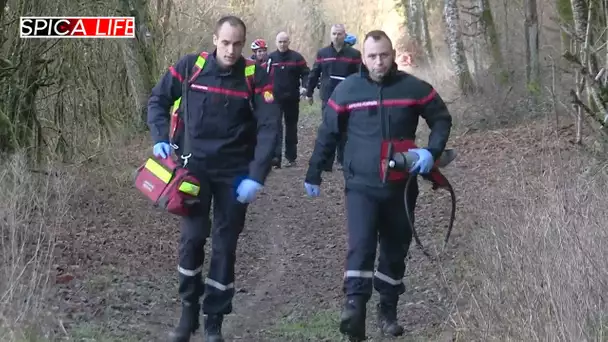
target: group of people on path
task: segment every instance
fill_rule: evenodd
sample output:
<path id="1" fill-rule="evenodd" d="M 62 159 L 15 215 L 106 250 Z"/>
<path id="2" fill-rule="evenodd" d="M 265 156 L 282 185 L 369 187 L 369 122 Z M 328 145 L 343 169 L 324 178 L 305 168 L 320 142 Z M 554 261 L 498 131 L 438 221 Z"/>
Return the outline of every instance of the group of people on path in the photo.
<path id="1" fill-rule="evenodd" d="M 226 16 L 218 19 L 213 35 L 214 51 L 185 55 L 169 68 L 153 89 L 148 104 L 148 123 L 153 141 L 153 154 L 159 158 L 182 157 L 185 137 L 188 136 L 188 170 L 196 175 L 201 185 L 198 207 L 195 213 L 182 219 L 178 263 L 179 290 L 182 306 L 179 322 L 169 338 L 174 342 L 188 341 L 200 327 L 200 314 L 204 314 L 204 341 L 221 342 L 223 317 L 232 312 L 237 242 L 244 227 L 247 209 L 263 186 L 273 166 L 280 169 L 282 162 L 282 147 L 284 139 L 286 166 L 293 166 L 297 158 L 297 128 L 300 98 L 304 97 L 311 104 L 318 85 L 323 111 L 314 149 L 303 184 L 304 190 L 310 197 L 320 196 L 322 172 L 332 170 L 337 149 L 337 161 L 344 171 L 348 232 L 348 251 L 344 276 L 345 301 L 340 320 L 339 330 L 353 341 L 365 339 L 366 305 L 374 289 L 380 293 L 378 313 L 381 332 L 393 336 L 403 335 L 404 329 L 397 321 L 397 306 L 400 295 L 404 293 L 405 260 L 413 236 L 406 210 L 413 214 L 418 191 L 416 181 L 407 194 L 409 207 L 404 206 L 405 181 L 419 173 L 428 173 L 444 150 L 450 135 L 452 120 L 444 102 L 431 85 L 407 73 L 397 70 L 393 45 L 387 34 L 379 30 L 370 31 L 362 41 L 363 53 L 346 43 L 347 37 L 344 25 L 336 24 L 331 27 L 331 43 L 318 51 L 313 67 L 309 69 L 301 54 L 290 49 L 289 35 L 281 31 L 276 37 L 277 50 L 269 53 L 265 40 L 257 39 L 250 45 L 255 55 L 250 59 L 242 56 L 246 41 L 246 25 L 239 17 Z M 410 170 L 391 170 L 388 182 L 382 176 L 382 164 L 388 144 L 406 139 L 413 141 L 420 116 L 424 119 L 431 129 L 427 147 L 413 150 L 419 158 Z M 205 243 L 211 235 L 212 239 L 210 267 L 206 277 L 202 276 Z M 380 243 L 379 265 L 375 270 L 376 246 Z M 213 223 L 209 218 L 213 202 Z M 186 98 L 173 108 L 176 100 Z"/>
<path id="2" fill-rule="evenodd" d="M 331 93 L 337 84 L 351 74 L 357 72 L 361 59 L 360 52 L 353 48 L 357 41 L 355 36 L 345 32 L 344 25 L 337 24 L 331 27 L 331 45 L 318 51 L 316 60 L 311 71 L 303 56 L 289 47 L 291 42 L 289 35 L 285 32 L 279 32 L 276 37 L 276 50 L 268 54 L 268 44 L 263 38 L 255 39 L 251 44 L 252 55 L 250 58 L 267 71 L 273 85 L 274 97 L 275 101 L 279 106 L 284 124 L 279 125 L 279 138 L 275 155 L 272 161 L 273 168 L 282 168 L 283 146 L 285 158 L 287 162 L 286 167 L 296 166 L 298 137 L 297 126 L 298 128 L 300 99 L 304 97 L 312 106 L 315 87 L 321 90 L 320 97 L 324 106 Z M 324 167 L 324 171 L 332 171 L 334 158 L 341 168 L 343 160 L 344 138 L 337 146 L 337 154 L 333 155 Z"/>

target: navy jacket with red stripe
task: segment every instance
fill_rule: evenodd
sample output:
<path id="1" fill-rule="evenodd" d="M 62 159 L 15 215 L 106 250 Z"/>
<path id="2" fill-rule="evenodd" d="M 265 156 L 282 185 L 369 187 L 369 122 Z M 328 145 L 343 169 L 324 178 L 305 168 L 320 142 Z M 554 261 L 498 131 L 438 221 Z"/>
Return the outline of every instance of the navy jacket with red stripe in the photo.
<path id="1" fill-rule="evenodd" d="M 320 96 L 321 100 L 326 101 L 330 98 L 331 94 L 339 83 L 351 74 L 359 72 L 359 67 L 361 63 L 361 55 L 360 51 L 349 46 L 345 45 L 339 52 L 334 48 L 333 43 L 321 49 L 317 52 L 317 56 L 309 77 L 307 87 L 307 96 L 312 97 L 320 78 Z"/>
<path id="2" fill-rule="evenodd" d="M 272 79 L 275 98 L 280 101 L 285 100 L 291 100 L 298 101 L 300 97 L 300 87 L 305 87 L 310 71 L 305 59 L 300 53 L 290 50 L 283 52 L 276 50 L 268 55 L 271 66 L 270 72 Z"/>
<path id="3" fill-rule="evenodd" d="M 306 177 L 306 182 L 320 185 L 322 168 L 334 149 L 342 133 L 346 133 L 347 139 L 344 154 L 344 172 L 346 187 L 351 188 L 390 188 L 402 185 L 406 178 L 396 181 L 382 183 L 381 155 L 389 140 L 398 144 L 398 140 L 415 140 L 419 118 L 423 117 L 431 130 L 427 147 L 436 160 L 445 149 L 451 131 L 452 119 L 444 102 L 440 96 L 430 84 L 407 73 L 397 70 L 396 64 L 380 85 L 370 79 L 366 68 L 362 64 L 360 73 L 349 76 L 341 83 L 336 88 L 324 109 L 323 120 L 318 130 L 318 134 Z"/>
<path id="4" fill-rule="evenodd" d="M 230 70 L 222 70 L 216 61 L 215 52 L 208 54 L 205 65 L 191 85 L 188 97 L 188 120 L 191 158 L 188 165 L 194 169 L 207 171 L 210 176 L 231 181 L 236 177 L 247 175 L 254 180 L 263 184 L 268 174 L 278 135 L 280 113 L 278 107 L 272 100 L 272 90 L 265 70 L 258 66 L 254 75 L 253 92 L 249 89 L 245 76 L 246 59 L 242 56 Z M 191 76 L 198 54 L 187 54 L 166 72 L 153 89 L 148 104 L 148 124 L 154 142 L 169 142 L 170 118 L 169 112 L 175 100 L 182 96 L 182 82 L 187 72 Z M 181 154 L 185 126 L 181 124 L 170 141 L 178 146 L 177 155 Z M 183 97 L 178 114 L 183 121 Z"/>

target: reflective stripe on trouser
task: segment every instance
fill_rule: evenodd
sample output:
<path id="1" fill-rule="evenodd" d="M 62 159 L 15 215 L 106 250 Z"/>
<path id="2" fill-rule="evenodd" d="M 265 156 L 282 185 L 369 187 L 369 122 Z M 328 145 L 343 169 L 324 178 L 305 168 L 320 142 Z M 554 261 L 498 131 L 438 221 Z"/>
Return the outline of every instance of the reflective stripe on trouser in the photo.
<path id="1" fill-rule="evenodd" d="M 201 196 L 201 210 L 194 216 L 183 218 L 181 230 L 180 259 L 178 270 L 180 277 L 179 291 L 183 302 L 198 302 L 203 294 L 207 294 L 203 300 L 203 312 L 210 314 L 228 314 L 232 312 L 232 301 L 234 294 L 234 265 L 236 257 L 237 242 L 244 225 L 247 206 L 236 201 L 234 185 L 220 182 L 211 182 L 205 199 Z M 204 244 L 211 230 L 212 244 L 209 272 L 203 283 L 201 273 L 204 260 Z M 209 217 L 211 194 L 213 198 L 213 228 L 210 227 Z"/>
<path id="2" fill-rule="evenodd" d="M 290 161 L 295 161 L 297 157 L 298 131 L 299 109 L 299 100 L 282 100 L 278 102 L 280 108 L 283 122 L 279 127 L 278 141 L 276 147 L 275 156 L 281 160 L 283 148 L 283 140 L 285 147 L 285 158 Z"/>
<path id="3" fill-rule="evenodd" d="M 403 280 L 405 269 L 405 258 L 408 252 L 412 237 L 412 232 L 408 223 L 404 205 L 403 187 L 389 192 L 370 193 L 352 189 L 346 189 L 346 198 L 348 229 L 348 250 L 344 280 L 344 293 L 348 296 L 358 295 L 370 298 L 372 291 L 372 286 L 383 296 L 390 298 L 397 297 L 405 291 Z M 374 264 L 378 239 L 380 244 L 380 251 L 378 268 L 374 271 Z M 413 186 L 409 197 L 413 198 L 410 209 L 414 207 L 418 190 L 417 186 Z"/>

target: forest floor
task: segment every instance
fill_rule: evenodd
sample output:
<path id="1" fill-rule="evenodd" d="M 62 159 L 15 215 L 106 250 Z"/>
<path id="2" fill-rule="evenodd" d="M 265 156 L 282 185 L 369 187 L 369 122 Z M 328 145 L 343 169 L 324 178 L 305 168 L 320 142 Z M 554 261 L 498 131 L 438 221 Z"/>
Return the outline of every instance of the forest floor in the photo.
<path id="1" fill-rule="evenodd" d="M 168 333 L 178 321 L 180 305 L 177 289 L 177 266 L 178 219 L 154 209 L 131 185 L 131 173 L 150 151 L 148 138 L 139 138 L 126 149 L 115 154 L 112 168 L 103 162 L 80 175 L 87 184 L 72 201 L 70 222 L 59 235 L 57 263 L 60 276 L 67 274 L 69 280 L 55 285 L 57 315 L 62 330 L 74 341 L 166 341 Z M 338 318 L 343 299 L 341 289 L 346 246 L 343 180 L 341 172 L 325 173 L 321 197 L 311 199 L 304 194 L 303 181 L 319 122 L 318 106 L 302 105 L 299 133 L 299 163 L 297 167 L 273 170 L 263 191 L 249 209 L 245 229 L 240 238 L 236 266 L 236 292 L 233 315 L 227 316 L 224 331 L 228 341 L 342 341 L 338 328 Z M 467 196 L 477 196 L 479 183 L 472 181 L 479 176 L 486 177 L 484 184 L 500 177 L 500 168 L 509 158 L 508 154 L 487 152 L 517 149 L 522 139 L 533 143 L 536 133 L 529 129 L 507 128 L 493 131 L 454 131 L 448 146 L 458 150 L 458 157 L 444 172 L 455 187 L 458 199 L 457 220 L 449 245 L 438 260 L 432 262 L 412 243 L 405 277 L 406 291 L 399 304 L 399 318 L 408 332 L 398 341 L 457 341 L 454 313 L 466 307 L 468 299 L 463 284 L 471 282 L 471 243 L 476 229 L 482 229 L 471 214 L 476 210 L 468 204 Z M 433 191 L 428 184 L 421 183 L 416 222 L 421 239 L 434 253 L 441 246 L 448 222 L 450 203 L 448 193 Z M 368 333 L 371 341 L 382 341 L 375 324 L 375 303 L 377 299 L 375 294 L 368 306 Z M 501 184 L 496 180 L 494 190 L 488 188 L 483 191 L 497 191 Z M 420 134 L 421 143 L 427 134 Z"/>

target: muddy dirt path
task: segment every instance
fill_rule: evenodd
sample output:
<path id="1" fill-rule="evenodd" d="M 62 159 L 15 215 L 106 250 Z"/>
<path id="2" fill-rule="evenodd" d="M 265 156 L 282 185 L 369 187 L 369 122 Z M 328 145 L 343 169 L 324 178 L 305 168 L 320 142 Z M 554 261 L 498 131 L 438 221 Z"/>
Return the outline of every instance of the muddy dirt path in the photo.
<path id="1" fill-rule="evenodd" d="M 342 300 L 341 286 L 346 243 L 342 173 L 325 174 L 321 198 L 308 199 L 303 192 L 303 177 L 316 133 L 317 119 L 305 116 L 300 127 L 300 158 L 298 167 L 273 171 L 263 192 L 249 210 L 246 227 L 240 239 L 237 260 L 237 292 L 234 305 L 234 314 L 227 317 L 225 329 L 227 341 L 341 341 L 337 328 L 337 321 Z M 57 273 L 74 275 L 74 280 L 57 285 L 57 320 L 74 340 L 165 341 L 168 332 L 178 320 L 177 263 L 178 220 L 155 210 L 130 187 L 130 170 L 145 156 L 148 147 L 142 143 L 138 148 L 140 158 L 128 165 L 121 164 L 124 170 L 115 177 L 92 177 L 104 172 L 90 173 L 91 182 L 74 201 L 71 222 L 59 236 Z M 412 244 L 406 275 L 406 292 L 400 299 L 400 318 L 408 330 L 405 340 L 450 341 L 452 336 L 450 314 L 458 303 L 461 277 L 465 273 L 466 243 L 463 229 L 456 224 L 451 244 L 439 263 L 430 261 Z M 434 195 L 428 186 L 423 185 L 416 215 L 421 238 L 426 245 L 439 247 L 444 234 L 448 215 L 448 195 Z M 372 341 L 379 341 L 374 323 L 375 297 L 368 306 L 368 330 Z M 462 162 L 457 160 L 446 173 L 457 187 L 460 182 L 458 170 L 462 168 Z M 458 138 L 450 145 L 458 147 Z"/>

